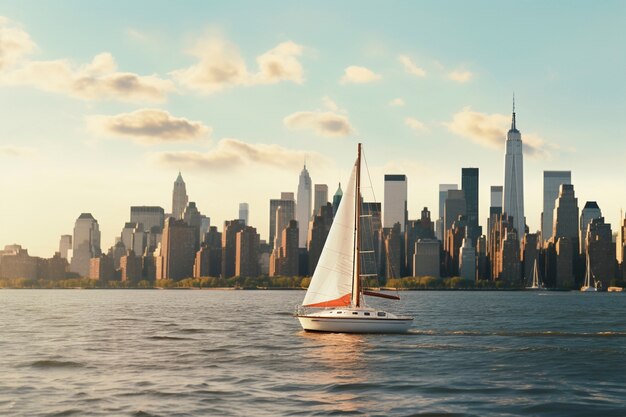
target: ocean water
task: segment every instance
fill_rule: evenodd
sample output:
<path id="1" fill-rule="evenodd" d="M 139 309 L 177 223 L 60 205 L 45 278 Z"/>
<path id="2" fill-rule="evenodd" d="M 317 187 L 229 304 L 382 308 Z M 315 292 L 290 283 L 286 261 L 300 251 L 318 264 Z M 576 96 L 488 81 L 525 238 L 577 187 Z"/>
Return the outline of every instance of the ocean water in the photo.
<path id="1" fill-rule="evenodd" d="M 0 416 L 325 416 L 332 415 L 405 416 L 626 416 L 626 294 L 591 294 L 548 292 L 405 292 L 400 302 L 383 301 L 373 304 L 416 316 L 413 328 L 407 335 L 365 335 L 313 334 L 303 332 L 291 312 L 304 296 L 302 291 L 14 290 L 0 290 Z"/>

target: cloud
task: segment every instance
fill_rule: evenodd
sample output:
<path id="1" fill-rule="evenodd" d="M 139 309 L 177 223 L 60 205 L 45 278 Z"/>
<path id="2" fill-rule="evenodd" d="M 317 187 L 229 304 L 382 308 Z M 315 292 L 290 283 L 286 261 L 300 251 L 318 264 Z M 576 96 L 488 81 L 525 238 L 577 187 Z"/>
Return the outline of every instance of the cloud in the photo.
<path id="1" fill-rule="evenodd" d="M 217 147 L 207 152 L 188 151 L 170 152 L 161 152 L 153 155 L 154 160 L 159 164 L 178 169 L 182 169 L 213 171 L 229 171 L 255 164 L 279 169 L 292 170 L 300 168 L 304 159 L 320 164 L 327 164 L 326 158 L 317 153 L 291 150 L 274 144 L 251 144 L 234 138 L 226 138 L 219 141 Z"/>
<path id="2" fill-rule="evenodd" d="M 157 109 L 142 109 L 132 112 L 109 116 L 100 115 L 87 117 L 86 122 L 89 130 L 99 135 L 128 138 L 143 144 L 152 144 L 162 142 L 174 142 L 189 141 L 210 135 L 212 129 L 201 122 L 189 120 L 185 118 L 178 118 L 171 115 L 166 111 Z"/>
<path id="3" fill-rule="evenodd" d="M 0 156 L 13 157 L 20 158 L 29 157 L 33 156 L 36 152 L 33 148 L 13 146 L 0 146 Z"/>
<path id="4" fill-rule="evenodd" d="M 7 18 L 0 16 L 0 70 L 3 70 L 12 66 L 18 62 L 22 57 L 32 52 L 36 49 L 36 45 L 31 39 L 28 33 L 18 27 Z"/>
<path id="5" fill-rule="evenodd" d="M 412 117 L 408 117 L 406 118 L 405 119 L 405 124 L 415 132 L 418 133 L 423 133 L 428 131 L 428 130 L 424 124 L 416 119 Z"/>
<path id="6" fill-rule="evenodd" d="M 398 58 L 399 62 L 403 65 L 406 71 L 411 74 L 418 77 L 422 77 L 426 76 L 426 71 L 420 67 L 419 67 L 413 62 L 409 56 L 405 55 L 400 55 Z"/>
<path id="7" fill-rule="evenodd" d="M 324 105 L 327 109 L 331 111 L 336 112 L 340 111 L 340 109 L 336 102 L 329 97 L 327 96 L 326 96 L 322 98 L 322 101 Z"/>
<path id="8" fill-rule="evenodd" d="M 308 129 L 321 136 L 332 137 L 343 137 L 348 136 L 354 132 L 354 130 L 347 116 L 331 112 L 309 111 L 300 111 L 287 116 L 283 121 L 285 125 L 291 129 Z"/>
<path id="9" fill-rule="evenodd" d="M 272 49 L 257 57 L 258 71 L 254 73 L 248 71 L 245 61 L 239 52 L 236 46 L 217 36 L 210 36 L 198 42 L 188 52 L 197 58 L 198 62 L 186 68 L 173 71 L 172 75 L 180 84 L 189 89 L 198 90 L 207 94 L 215 93 L 229 87 L 277 83 L 283 81 L 291 81 L 299 84 L 303 82 L 303 68 L 297 57 L 302 55 L 303 47 L 291 41 L 281 43 Z"/>
<path id="10" fill-rule="evenodd" d="M 404 99 L 400 98 L 394 98 L 396 99 L 392 99 L 389 103 L 390 106 L 395 107 L 401 107 L 405 105 L 405 103 Z"/>
<path id="11" fill-rule="evenodd" d="M 342 84 L 353 83 L 361 84 L 364 83 L 368 83 L 376 81 L 382 78 L 381 75 L 375 73 L 369 69 L 365 67 L 359 66 L 350 66 L 344 69 L 344 74 L 340 81 Z"/>
<path id="12" fill-rule="evenodd" d="M 454 115 L 452 121 L 444 124 L 450 132 L 469 139 L 473 142 L 484 147 L 499 149 L 504 148 L 507 132 L 510 127 L 511 120 L 510 116 L 496 113 L 489 114 L 473 111 L 470 107 L 466 107 Z M 556 145 L 547 144 L 542 138 L 534 134 L 524 134 L 522 137 L 524 152 L 529 156 L 545 157 L 549 155 L 548 148 L 552 149 L 556 149 Z"/>
<path id="13" fill-rule="evenodd" d="M 472 72 L 464 70 L 456 70 L 451 72 L 447 74 L 448 79 L 461 83 L 464 83 L 470 81 L 473 77 L 474 74 Z"/>
<path id="14" fill-rule="evenodd" d="M 143 76 L 128 72 L 117 72 L 117 65 L 111 53 L 102 53 L 95 56 L 91 62 L 76 68 L 67 60 L 38 61 L 25 62 L 22 66 L 2 75 L 1 83 L 12 85 L 30 85 L 45 91 L 66 94 L 73 97 L 88 100 L 94 100 L 109 99 L 125 101 L 149 101 L 156 102 L 163 101 L 168 93 L 175 90 L 174 84 L 169 80 L 162 79 L 155 75 Z"/>

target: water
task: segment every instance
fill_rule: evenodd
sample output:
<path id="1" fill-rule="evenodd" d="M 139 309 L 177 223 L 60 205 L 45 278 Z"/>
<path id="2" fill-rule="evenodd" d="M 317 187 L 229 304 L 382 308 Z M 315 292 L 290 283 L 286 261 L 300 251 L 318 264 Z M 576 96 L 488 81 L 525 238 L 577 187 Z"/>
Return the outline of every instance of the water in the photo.
<path id="1" fill-rule="evenodd" d="M 400 303 L 382 301 L 381 305 L 417 317 L 409 335 L 352 335 L 303 333 L 291 313 L 305 293 L 298 291 L 0 290 L 0 416 L 192 416 L 365 415 L 496 416 L 519 415 L 548 416 L 626 416 L 626 294 L 606 294 L 502 292 L 407 292 Z"/>

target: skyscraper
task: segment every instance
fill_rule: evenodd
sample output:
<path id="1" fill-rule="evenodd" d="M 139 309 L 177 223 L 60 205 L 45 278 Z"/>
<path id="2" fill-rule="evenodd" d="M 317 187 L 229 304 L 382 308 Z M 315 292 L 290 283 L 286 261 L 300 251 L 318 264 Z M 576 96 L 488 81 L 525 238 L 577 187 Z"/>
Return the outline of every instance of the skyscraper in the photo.
<path id="1" fill-rule="evenodd" d="M 524 198 L 523 163 L 523 146 L 520 132 L 516 127 L 516 117 L 515 108 L 513 102 L 513 108 L 511 129 L 508 132 L 506 142 L 504 179 L 503 198 L 503 211 L 513 218 L 513 224 L 518 233 L 518 237 L 524 235 L 525 231 Z"/>
<path id="2" fill-rule="evenodd" d="M 184 181 L 180 172 L 174 184 L 172 202 L 172 215 L 175 219 L 179 220 L 183 218 L 184 211 L 187 205 L 188 201 L 188 197 L 186 191 L 186 186 Z"/>
<path id="3" fill-rule="evenodd" d="M 495 222 L 497 222 L 502 213 L 503 187 L 501 186 L 490 186 L 490 200 L 489 216 L 487 228 L 488 228 L 487 235 L 488 239 L 492 238 L 491 237 L 491 231 L 494 226 Z"/>
<path id="4" fill-rule="evenodd" d="M 282 208 L 284 217 L 286 220 L 283 227 L 286 227 L 289 221 L 295 219 L 296 208 L 296 204 L 293 197 L 293 193 L 287 193 L 283 192 L 280 199 L 270 199 L 269 218 L 269 242 L 270 248 L 274 248 L 275 239 L 278 234 L 278 237 L 283 230 L 279 230 L 277 235 L 276 222 L 276 212 L 279 206 Z"/>
<path id="5" fill-rule="evenodd" d="M 435 230 L 437 239 L 443 242 L 445 234 L 444 231 L 444 211 L 445 201 L 448 195 L 448 190 L 458 190 L 458 184 L 439 184 L 439 208 L 437 220 L 435 222 Z"/>
<path id="6" fill-rule="evenodd" d="M 299 233 L 299 248 L 306 248 L 309 221 L 311 217 L 312 191 L 312 185 L 308 170 L 306 168 L 305 164 L 300 174 L 297 194 L 296 209 L 296 220 L 298 221 Z"/>
<path id="7" fill-rule="evenodd" d="M 243 220 L 245 225 L 249 225 L 249 204 L 244 202 L 239 204 L 239 219 Z"/>
<path id="8" fill-rule="evenodd" d="M 571 184 L 571 171 L 543 171 L 543 202 L 542 225 L 541 229 L 543 242 L 549 241 L 552 236 L 553 230 L 553 211 L 555 206 L 555 202 L 559 195 L 560 186 L 563 184 Z"/>
<path id="9" fill-rule="evenodd" d="M 244 225 L 242 220 L 237 219 L 230 221 L 225 221 L 222 236 L 222 267 L 221 278 L 229 278 L 235 276 L 236 272 L 237 254 L 237 233 L 245 229 L 246 226 Z"/>
<path id="10" fill-rule="evenodd" d="M 479 168 L 462 168 L 462 189 L 464 193 L 466 202 L 466 212 L 468 228 L 468 236 L 472 242 L 472 247 L 475 247 L 476 241 L 477 239 L 482 233 L 479 226 Z"/>
<path id="11" fill-rule="evenodd" d="M 466 202 L 463 190 L 449 190 L 447 198 L 445 199 L 444 210 L 444 222 L 443 226 L 444 248 L 447 248 L 446 243 L 448 231 L 451 229 L 453 223 L 458 220 L 459 216 L 466 216 Z"/>
<path id="12" fill-rule="evenodd" d="M 400 223 L 400 231 L 404 232 L 408 218 L 407 205 L 407 179 L 406 175 L 392 175 L 386 174 L 384 177 L 384 194 L 383 217 L 383 228 L 393 228 L 396 223 Z"/>
<path id="13" fill-rule="evenodd" d="M 243 229 L 236 234 L 236 249 L 235 272 L 235 276 L 244 277 L 257 277 L 259 274 L 259 248 L 260 238 L 254 227 L 248 226 L 244 226 Z"/>
<path id="14" fill-rule="evenodd" d="M 333 208 L 333 217 L 336 213 L 342 198 L 343 194 L 343 192 L 341 188 L 341 183 L 339 183 L 338 187 L 334 195 L 333 196 L 332 204 Z"/>
<path id="15" fill-rule="evenodd" d="M 165 226 L 163 232 L 161 246 L 161 255 L 156 258 L 156 279 L 177 280 L 192 277 L 196 251 L 195 246 L 197 230 L 190 226 L 182 220 L 177 220 L 172 217 L 168 217 L 165 222 Z"/>
<path id="16" fill-rule="evenodd" d="M 554 211 L 553 232 L 553 237 L 554 241 L 561 237 L 567 237 L 575 241 L 575 247 L 578 252 L 579 226 L 579 209 L 575 195 L 574 186 L 570 184 L 562 184 L 560 190 Z"/>
<path id="17" fill-rule="evenodd" d="M 60 237 L 59 248 L 59 252 L 60 256 L 64 259 L 68 259 L 68 254 L 69 252 L 72 248 L 72 235 L 63 235 Z"/>
<path id="18" fill-rule="evenodd" d="M 580 220 L 580 234 L 579 238 L 580 246 L 580 253 L 585 255 L 586 251 L 586 244 L 587 232 L 589 225 L 593 219 L 601 218 L 602 214 L 601 210 L 598 205 L 596 201 L 587 201 L 581 213 Z"/>
<path id="19" fill-rule="evenodd" d="M 460 261 L 459 270 L 459 276 L 466 280 L 475 281 L 476 277 L 476 251 L 472 244 L 471 239 L 467 235 L 463 240 L 459 256 Z"/>
<path id="20" fill-rule="evenodd" d="M 99 226 L 97 220 L 89 213 L 82 213 L 76 221 L 75 224 L 72 242 L 73 242 L 73 253 L 70 265 L 70 271 L 77 273 L 83 277 L 88 277 L 90 272 L 90 259 L 101 255 Z"/>
<path id="21" fill-rule="evenodd" d="M 314 184 L 314 198 L 313 215 L 319 215 L 320 208 L 324 207 L 328 201 L 328 186 L 325 184 Z"/>
<path id="22" fill-rule="evenodd" d="M 610 224 L 605 223 L 604 218 L 601 217 L 592 219 L 588 226 L 588 232 L 586 236 L 587 245 L 586 246 L 590 262 L 591 271 L 595 279 L 602 283 L 603 288 L 608 288 L 612 279 L 615 277 L 615 259 L 613 251 L 612 232 Z"/>

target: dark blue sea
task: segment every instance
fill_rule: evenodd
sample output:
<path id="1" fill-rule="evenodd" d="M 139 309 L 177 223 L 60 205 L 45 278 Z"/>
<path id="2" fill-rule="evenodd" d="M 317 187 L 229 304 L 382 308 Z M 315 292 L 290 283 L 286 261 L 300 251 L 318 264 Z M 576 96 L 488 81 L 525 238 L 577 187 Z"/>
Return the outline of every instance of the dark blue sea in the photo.
<path id="1" fill-rule="evenodd" d="M 626 293 L 583 294 L 576 292 L 404 292 L 402 301 L 373 304 L 416 316 L 410 335 L 353 335 L 304 333 L 291 312 L 304 296 L 304 291 L 81 290 L 0 290 L 0 416 L 339 416 L 348 415 L 389 416 L 626 416 Z"/>

